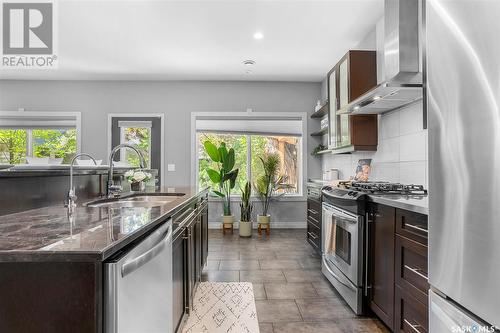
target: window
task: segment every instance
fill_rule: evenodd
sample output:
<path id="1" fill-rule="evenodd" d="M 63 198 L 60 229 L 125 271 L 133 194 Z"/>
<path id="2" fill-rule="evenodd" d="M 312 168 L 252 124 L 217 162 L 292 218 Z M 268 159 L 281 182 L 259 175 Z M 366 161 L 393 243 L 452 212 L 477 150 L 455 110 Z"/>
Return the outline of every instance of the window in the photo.
<path id="1" fill-rule="evenodd" d="M 218 146 L 221 142 L 225 142 L 228 148 L 233 148 L 235 151 L 235 168 L 239 168 L 239 172 L 236 185 L 231 193 L 240 194 L 240 188 L 243 188 L 248 178 L 247 171 L 247 138 L 245 135 L 212 133 L 198 133 L 197 138 L 198 146 L 197 144 L 198 152 L 199 178 L 198 183 L 200 187 L 210 186 L 212 184 L 206 172 L 207 168 L 212 168 L 216 169 L 215 165 L 205 152 L 203 144 L 206 140 L 209 140 Z"/>
<path id="2" fill-rule="evenodd" d="M 73 156 L 79 151 L 80 113 L 74 112 L 30 112 L 26 111 L 12 112 L 5 111 L 0 113 L 0 163 L 11 164 L 22 164 L 26 163 L 26 157 L 41 157 L 62 158 L 62 163 L 69 163 Z"/>
<path id="3" fill-rule="evenodd" d="M 207 168 L 215 166 L 205 152 L 203 144 L 207 139 L 217 144 L 224 141 L 228 147 L 235 150 L 236 167 L 240 169 L 236 186 L 232 193 L 240 196 L 240 190 L 247 181 L 253 182 L 264 173 L 260 158 L 271 153 L 280 155 L 280 168 L 279 173 L 284 179 L 283 183 L 290 185 L 286 188 L 279 191 L 290 196 L 301 196 L 303 192 L 303 178 L 305 165 L 303 157 L 304 147 L 306 143 L 303 134 L 306 129 L 307 114 L 303 113 L 266 113 L 258 112 L 236 113 L 206 113 L 201 112 L 192 114 L 193 133 L 195 145 L 193 149 L 193 164 L 197 163 L 197 167 L 193 169 L 193 179 L 198 187 L 213 186 L 206 172 Z"/>
<path id="4" fill-rule="evenodd" d="M 18 164 L 25 163 L 25 159 L 28 151 L 27 146 L 27 137 L 26 130 L 20 129 L 0 129 L 0 163 L 5 164 Z"/>
<path id="5" fill-rule="evenodd" d="M 286 136 L 273 136 L 251 135 L 251 156 L 250 156 L 252 171 L 251 169 L 252 178 L 255 179 L 264 173 L 261 161 L 259 157 L 271 153 L 279 154 L 281 163 L 279 174 L 283 176 L 283 182 L 291 187 L 277 192 L 295 193 L 295 194 L 299 193 L 299 154 L 300 140 L 298 137 Z"/>
<path id="6" fill-rule="evenodd" d="M 64 163 L 69 163 L 72 158 L 76 153 L 77 149 L 76 138 L 76 129 L 34 129 L 30 131 L 32 137 L 30 141 L 32 145 L 31 150 L 34 157 L 45 157 L 62 158 Z"/>
<path id="7" fill-rule="evenodd" d="M 64 163 L 69 163 L 71 159 L 75 154 L 77 150 L 77 142 L 76 129 L 61 129 L 25 128 L 21 129 L 9 128 L 0 128 L 0 163 L 13 164 L 22 164 L 26 162 L 26 156 L 43 157 L 62 158 Z"/>
<path id="8" fill-rule="evenodd" d="M 145 167 L 150 169 L 151 147 L 151 126 L 147 127 L 120 127 L 121 131 L 121 143 L 132 145 L 138 148 L 141 152 L 145 160 Z M 135 152 L 128 149 L 121 149 L 120 154 L 120 160 L 125 161 L 129 164 L 134 167 L 139 167 L 140 165 L 139 158 Z"/>

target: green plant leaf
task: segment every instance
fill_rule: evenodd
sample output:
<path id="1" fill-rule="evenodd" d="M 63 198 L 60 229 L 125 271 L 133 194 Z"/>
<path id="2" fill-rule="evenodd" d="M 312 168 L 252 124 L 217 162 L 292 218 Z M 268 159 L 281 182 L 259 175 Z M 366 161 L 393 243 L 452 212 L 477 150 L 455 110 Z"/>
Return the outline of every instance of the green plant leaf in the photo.
<path id="1" fill-rule="evenodd" d="M 238 175 L 239 169 L 236 169 L 228 173 L 226 173 L 222 179 L 223 183 L 224 182 L 229 180 L 230 184 L 230 188 L 232 189 L 234 188 L 236 184 L 236 180 Z"/>
<path id="2" fill-rule="evenodd" d="M 221 143 L 221 145 L 218 149 L 218 152 L 220 157 L 220 161 L 223 165 L 223 169 L 227 159 L 228 151 L 225 145 Z M 230 171 L 230 169 L 226 169 L 226 171 Z"/>
<path id="3" fill-rule="evenodd" d="M 220 156 L 217 148 L 213 143 L 208 140 L 204 142 L 204 147 L 206 152 L 212 160 L 212 161 L 216 162 L 219 162 L 220 160 Z"/>
<path id="4" fill-rule="evenodd" d="M 212 182 L 217 184 L 220 183 L 220 179 L 221 180 L 219 172 L 215 171 L 217 170 L 211 169 L 210 168 L 206 170 L 206 171 L 209 177 Z"/>
<path id="5" fill-rule="evenodd" d="M 233 148 L 230 148 L 223 162 L 223 168 L 228 171 L 232 170 L 234 168 L 235 162 L 235 152 Z"/>
<path id="6" fill-rule="evenodd" d="M 222 198 L 226 197 L 225 196 L 225 194 L 215 190 L 213 190 L 213 194 L 214 193 L 218 196 Z"/>

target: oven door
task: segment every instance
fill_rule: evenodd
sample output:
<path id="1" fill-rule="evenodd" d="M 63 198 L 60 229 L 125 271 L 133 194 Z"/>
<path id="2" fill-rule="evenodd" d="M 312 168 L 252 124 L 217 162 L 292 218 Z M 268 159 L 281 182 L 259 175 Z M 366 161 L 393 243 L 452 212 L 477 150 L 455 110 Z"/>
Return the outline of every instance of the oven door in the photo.
<path id="1" fill-rule="evenodd" d="M 362 286 L 362 281 L 359 267 L 360 243 L 360 235 L 362 235 L 362 217 L 340 209 L 327 203 L 323 203 L 323 235 L 322 250 L 324 259 L 332 263 L 356 286 Z"/>

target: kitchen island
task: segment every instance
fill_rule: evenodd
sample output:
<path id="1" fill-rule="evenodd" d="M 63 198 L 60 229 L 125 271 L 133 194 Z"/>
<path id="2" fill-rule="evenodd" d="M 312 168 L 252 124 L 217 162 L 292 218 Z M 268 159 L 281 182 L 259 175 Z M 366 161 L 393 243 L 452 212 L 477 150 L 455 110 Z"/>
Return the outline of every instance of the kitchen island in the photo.
<path id="1" fill-rule="evenodd" d="M 104 332 L 104 266 L 107 260 L 132 248 L 155 230 L 172 218 L 173 222 L 174 238 L 187 231 L 185 225 L 196 218 L 207 225 L 206 216 L 207 190 L 198 191 L 192 188 L 162 188 L 150 194 L 156 195 L 160 193 L 173 198 L 167 202 L 150 207 L 143 206 L 114 208 L 104 207 L 86 207 L 80 202 L 72 214 L 62 204 L 0 216 L 0 332 Z M 198 235 L 198 266 L 202 266 L 206 257 L 206 242 L 207 236 L 206 232 Z M 192 211 L 191 220 L 185 219 L 187 210 Z M 199 227 L 201 232 L 207 228 Z"/>

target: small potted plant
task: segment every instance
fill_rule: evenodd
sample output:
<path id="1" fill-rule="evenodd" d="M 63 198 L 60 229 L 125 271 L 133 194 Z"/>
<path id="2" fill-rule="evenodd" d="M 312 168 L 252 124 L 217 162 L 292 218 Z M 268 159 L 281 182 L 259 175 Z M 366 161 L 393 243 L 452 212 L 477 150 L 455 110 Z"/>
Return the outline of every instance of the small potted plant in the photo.
<path id="1" fill-rule="evenodd" d="M 125 177 L 127 180 L 131 185 L 131 190 L 134 191 L 144 191 L 145 189 L 145 183 L 151 179 L 151 174 L 137 169 L 132 169 L 134 170 L 130 170 L 125 173 Z"/>
<path id="2" fill-rule="evenodd" d="M 231 211 L 231 190 L 235 187 L 239 169 L 234 169 L 235 163 L 235 152 L 233 148 L 227 149 L 226 145 L 223 141 L 218 148 L 214 143 L 208 140 L 203 143 L 204 145 L 205 151 L 212 161 L 216 163 L 216 169 L 208 168 L 206 171 L 211 181 L 217 188 L 217 190 L 212 190 L 214 194 L 223 199 L 223 214 L 222 218 L 223 222 L 223 228 L 227 225 L 232 225 L 234 222 L 234 216 Z"/>
<path id="3" fill-rule="evenodd" d="M 262 206 L 262 214 L 257 216 L 257 221 L 262 225 L 268 225 L 270 221 L 269 207 L 272 200 L 276 200 L 285 193 L 277 194 L 277 190 L 290 188 L 294 187 L 285 183 L 285 176 L 279 175 L 280 159 L 279 154 L 269 154 L 259 158 L 263 166 L 264 174 L 258 177 L 255 182 L 254 186 L 258 196 L 259 196 Z M 267 226 L 263 228 L 270 227 Z"/>
<path id="4" fill-rule="evenodd" d="M 240 237 L 251 237 L 252 233 L 252 227 L 251 214 L 253 209 L 253 205 L 250 201 L 251 193 L 251 183 L 247 181 L 244 188 L 241 191 L 241 198 L 240 209 L 241 211 L 239 227 L 239 233 Z"/>

